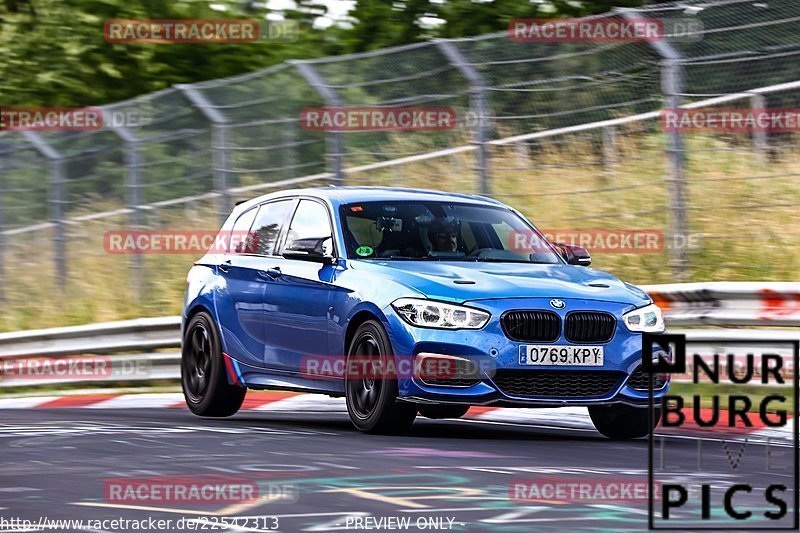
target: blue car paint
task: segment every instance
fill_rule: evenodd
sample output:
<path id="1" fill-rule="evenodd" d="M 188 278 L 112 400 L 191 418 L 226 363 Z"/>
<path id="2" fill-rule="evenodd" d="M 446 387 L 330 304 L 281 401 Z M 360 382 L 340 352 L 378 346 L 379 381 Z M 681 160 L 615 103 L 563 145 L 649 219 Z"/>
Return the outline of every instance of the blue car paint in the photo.
<path id="1" fill-rule="evenodd" d="M 389 337 L 398 369 L 411 369 L 414 356 L 423 351 L 492 361 L 499 368 L 520 368 L 518 357 L 520 343 L 507 338 L 499 325 L 502 312 L 514 309 L 549 309 L 550 299 L 562 299 L 567 307 L 554 311 L 562 317 L 574 310 L 608 311 L 618 319 L 614 336 L 605 346 L 604 370 L 631 372 L 641 363 L 641 334 L 628 331 L 621 319 L 623 313 L 652 303 L 647 293 L 602 271 L 575 265 L 428 261 L 380 261 L 344 257 L 345 244 L 339 221 L 340 205 L 374 201 L 439 201 L 499 207 L 517 212 L 495 200 L 471 195 L 381 187 L 334 187 L 273 193 L 237 205 L 220 232 L 230 232 L 237 217 L 252 207 L 277 198 L 312 198 L 325 204 L 331 218 L 338 260 L 334 266 L 277 257 L 239 256 L 235 254 L 206 254 L 190 271 L 183 309 L 183 323 L 200 308 L 209 311 L 219 327 L 223 352 L 233 359 L 239 379 L 249 387 L 286 389 L 342 395 L 345 387 L 342 379 L 311 377 L 302 373 L 304 357 L 322 357 L 341 364 L 344 360 L 347 329 L 354 316 L 367 313 L 381 322 Z M 635 390 L 622 383 L 612 394 L 597 398 L 533 398 L 508 396 L 495 387 L 488 373 L 480 384 L 467 388 L 435 387 L 418 383 L 408 371 L 398 376 L 399 395 L 416 400 L 482 404 L 500 402 L 518 405 L 583 405 L 621 401 L 638 405 L 647 401 L 647 393 Z M 481 330 L 445 330 L 409 326 L 390 305 L 400 297 L 416 297 L 468 305 L 492 313 L 489 321 Z M 222 273 L 226 260 L 250 272 L 237 274 L 231 265 Z M 277 278 L 263 275 L 266 270 L 278 267 L 282 274 Z M 562 337 L 554 344 L 571 344 Z M 568 366 L 547 369 L 577 370 Z"/>

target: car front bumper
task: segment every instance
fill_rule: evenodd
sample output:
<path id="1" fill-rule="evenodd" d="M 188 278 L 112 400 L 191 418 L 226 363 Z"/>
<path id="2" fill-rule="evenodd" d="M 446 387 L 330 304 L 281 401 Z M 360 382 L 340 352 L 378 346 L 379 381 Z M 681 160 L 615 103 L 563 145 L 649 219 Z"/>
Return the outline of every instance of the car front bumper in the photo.
<path id="1" fill-rule="evenodd" d="M 481 370 L 479 382 L 466 386 L 427 383 L 412 371 L 398 375 L 399 394 L 402 399 L 422 403 L 457 403 L 475 405 L 495 405 L 525 407 L 542 407 L 613 404 L 620 403 L 638 406 L 647 406 L 649 393 L 639 382 L 635 388 L 629 378 L 642 364 L 642 335 L 628 330 L 620 318 L 635 306 L 598 300 L 563 299 L 567 306 L 562 310 L 554 310 L 549 306 L 550 298 L 519 298 L 470 301 L 467 305 L 489 311 L 492 316 L 487 325 L 479 330 L 446 330 L 416 327 L 406 323 L 390 306 L 383 310 L 389 323 L 388 330 L 398 368 L 414 369 L 420 354 L 440 354 L 473 361 Z M 560 315 L 563 325 L 566 313 L 576 311 L 598 311 L 610 313 L 617 319 L 613 336 L 608 342 L 588 344 L 605 348 L 603 366 L 532 366 L 519 364 L 520 345 L 529 344 L 549 344 L 561 346 L 586 346 L 566 341 L 562 327 L 561 336 L 553 343 L 515 341 L 507 337 L 501 326 L 501 314 L 511 310 L 550 310 Z M 516 384 L 529 380 L 547 380 L 550 391 L 546 394 L 520 393 L 518 387 L 508 387 L 508 376 L 512 376 Z M 668 383 L 653 392 L 654 398 L 661 398 L 667 391 Z M 587 387 L 585 383 L 596 383 L 595 378 L 604 386 Z M 654 345 L 654 354 L 662 349 Z"/>

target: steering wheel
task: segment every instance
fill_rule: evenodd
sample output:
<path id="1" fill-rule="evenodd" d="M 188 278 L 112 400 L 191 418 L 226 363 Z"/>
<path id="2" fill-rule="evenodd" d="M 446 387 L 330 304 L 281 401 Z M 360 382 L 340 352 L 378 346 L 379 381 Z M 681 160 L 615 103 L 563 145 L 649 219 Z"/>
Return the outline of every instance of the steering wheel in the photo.
<path id="1" fill-rule="evenodd" d="M 478 248 L 469 253 L 467 257 L 475 258 L 479 258 L 483 256 L 484 253 L 486 253 L 490 252 L 495 249 L 491 248 Z"/>

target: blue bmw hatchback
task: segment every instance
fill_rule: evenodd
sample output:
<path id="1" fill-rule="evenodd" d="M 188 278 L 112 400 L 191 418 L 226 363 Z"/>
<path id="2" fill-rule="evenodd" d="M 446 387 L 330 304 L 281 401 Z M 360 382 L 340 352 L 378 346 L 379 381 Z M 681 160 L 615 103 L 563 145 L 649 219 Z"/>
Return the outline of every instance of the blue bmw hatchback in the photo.
<path id="1" fill-rule="evenodd" d="M 364 432 L 401 432 L 408 429 L 418 414 L 431 418 L 459 418 L 473 405 L 531 407 L 586 406 L 597 429 L 611 439 L 647 436 L 653 425 L 646 409 L 650 376 L 642 372 L 642 332 L 663 332 L 662 314 L 644 291 L 588 266 L 592 260 L 582 247 L 549 243 L 533 224 L 509 206 L 485 197 L 421 190 L 372 187 L 332 187 L 272 193 L 237 205 L 221 230 L 225 250 L 215 249 L 196 262 L 189 274 L 183 309 L 182 384 L 187 403 L 195 415 L 230 416 L 241 407 L 247 388 L 292 390 L 344 396 L 352 423 Z M 667 376 L 653 377 L 657 398 L 668 390 Z"/>

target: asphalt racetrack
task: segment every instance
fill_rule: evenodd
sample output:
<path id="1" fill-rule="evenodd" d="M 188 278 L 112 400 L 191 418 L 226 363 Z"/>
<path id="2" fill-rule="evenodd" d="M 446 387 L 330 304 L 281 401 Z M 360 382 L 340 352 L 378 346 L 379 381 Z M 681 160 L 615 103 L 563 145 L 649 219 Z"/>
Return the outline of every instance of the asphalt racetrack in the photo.
<path id="1" fill-rule="evenodd" d="M 515 483 L 543 488 L 547 482 L 589 482 L 610 487 L 621 482 L 647 483 L 648 440 L 613 442 L 588 429 L 568 429 L 477 420 L 417 420 L 410 435 L 376 436 L 357 433 L 344 413 L 242 412 L 229 419 L 201 419 L 182 409 L 107 410 L 78 409 L 4 410 L 0 427 L 0 516 L 33 521 L 26 529 L 6 523 L 0 529 L 7 531 L 39 531 L 50 523 L 50 531 L 130 531 L 132 524 L 106 522 L 106 528 L 97 528 L 99 519 L 162 520 L 163 531 L 542 531 L 639 531 L 647 529 L 647 498 L 593 500 L 546 493 L 514 493 Z M 668 479 L 730 481 L 745 479 L 756 487 L 783 478 L 791 487 L 791 472 L 777 473 L 764 466 L 766 444 L 732 443 L 726 453 L 717 439 L 706 439 L 701 472 L 690 468 L 697 463 L 698 438 L 673 436 L 663 439 L 671 463 L 691 466 L 684 472 L 671 472 Z M 109 494 L 109 484 L 121 480 L 177 480 L 198 478 L 247 480 L 260 488 L 259 497 L 244 501 L 124 501 Z M 95 521 L 56 528 L 53 521 L 62 519 Z M 751 509 L 770 508 L 754 492 Z M 727 464 L 739 456 L 738 471 Z M 790 458 L 791 446 L 777 449 Z M 687 512 L 685 518 L 697 525 L 696 516 Z M 713 515 L 722 507 L 717 494 Z M 736 501 L 748 506 L 747 494 Z"/>

